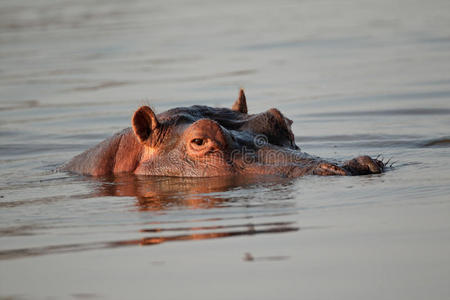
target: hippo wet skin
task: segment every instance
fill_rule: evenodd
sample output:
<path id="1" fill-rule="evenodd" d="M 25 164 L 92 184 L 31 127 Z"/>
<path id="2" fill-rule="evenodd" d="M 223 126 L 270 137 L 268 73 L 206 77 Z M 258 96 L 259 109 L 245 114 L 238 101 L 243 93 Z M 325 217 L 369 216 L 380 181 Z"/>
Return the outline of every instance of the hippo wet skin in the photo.
<path id="1" fill-rule="evenodd" d="M 297 177 L 305 175 L 360 175 L 381 173 L 384 168 L 383 162 L 366 156 L 361 156 L 343 163 L 333 163 L 301 152 L 295 142 L 291 127 L 292 121 L 284 116 L 280 111 L 274 108 L 259 114 L 249 114 L 243 89 L 231 109 L 197 106 L 175 108 L 156 115 L 149 106 L 142 106 L 132 116 L 132 128 L 128 128 L 75 157 L 62 168 L 64 170 L 87 175 L 98 176 L 125 173 L 133 173 L 139 175 L 172 176 L 181 177 L 206 177 L 236 175 L 273 175 L 287 177 Z"/>

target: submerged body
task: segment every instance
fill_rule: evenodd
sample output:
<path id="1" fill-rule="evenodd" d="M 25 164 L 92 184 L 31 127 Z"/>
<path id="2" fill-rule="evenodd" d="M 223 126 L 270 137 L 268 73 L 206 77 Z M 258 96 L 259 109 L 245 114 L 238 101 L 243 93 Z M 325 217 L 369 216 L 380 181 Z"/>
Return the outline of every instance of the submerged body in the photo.
<path id="1" fill-rule="evenodd" d="M 238 98 L 231 109 L 200 106 L 172 109 L 157 115 L 147 106 L 140 107 L 133 115 L 131 128 L 126 129 L 72 159 L 64 168 L 65 170 L 87 175 L 99 176 L 108 174 L 131 173 L 142 175 L 189 177 L 207 177 L 233 175 L 259 174 L 276 175 L 287 177 L 297 177 L 305 175 L 358 175 L 382 173 L 384 166 L 381 161 L 365 156 L 361 156 L 341 164 L 335 164 L 302 152 L 296 144 L 291 128 L 292 121 L 284 116 L 280 111 L 274 108 L 259 114 L 248 114 L 246 99 L 242 89 Z"/>

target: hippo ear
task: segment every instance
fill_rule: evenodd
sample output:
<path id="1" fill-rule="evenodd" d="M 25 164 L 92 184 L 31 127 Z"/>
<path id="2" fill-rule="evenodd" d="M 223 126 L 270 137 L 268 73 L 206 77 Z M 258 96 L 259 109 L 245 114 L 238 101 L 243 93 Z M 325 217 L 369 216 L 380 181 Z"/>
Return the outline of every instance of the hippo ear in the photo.
<path id="1" fill-rule="evenodd" d="M 232 108 L 233 111 L 239 112 L 247 114 L 248 112 L 246 100 L 245 94 L 243 89 L 240 89 L 239 96 L 238 98 L 233 105 Z"/>
<path id="2" fill-rule="evenodd" d="M 132 124 L 133 130 L 135 134 L 141 143 L 145 143 L 150 137 L 152 132 L 157 129 L 160 125 L 154 113 L 149 106 L 141 106 L 134 114 L 132 120 Z"/>

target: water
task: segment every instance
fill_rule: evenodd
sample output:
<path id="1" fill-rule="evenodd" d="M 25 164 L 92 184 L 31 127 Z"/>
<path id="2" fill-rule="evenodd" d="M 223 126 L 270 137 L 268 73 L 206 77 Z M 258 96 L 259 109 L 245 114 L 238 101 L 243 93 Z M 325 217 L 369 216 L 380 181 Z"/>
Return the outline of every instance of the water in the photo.
<path id="1" fill-rule="evenodd" d="M 450 2 L 446 1 L 201 1 L 2 1 L 0 5 L 0 299 L 181 299 L 298 299 L 299 295 L 306 299 L 447 299 L 450 295 L 448 280 L 450 273 L 450 150 Z M 345 160 L 364 153 L 396 161 L 393 168 L 381 175 L 341 178 L 306 177 L 292 180 L 269 178 L 184 179 L 125 177 L 96 179 L 55 172 L 58 165 L 130 124 L 130 118 L 138 106 L 149 102 L 159 113 L 171 107 L 192 105 L 231 106 L 240 87 L 245 87 L 250 113 L 260 112 L 275 106 L 295 121 L 292 128 L 303 151 L 328 158 Z"/>

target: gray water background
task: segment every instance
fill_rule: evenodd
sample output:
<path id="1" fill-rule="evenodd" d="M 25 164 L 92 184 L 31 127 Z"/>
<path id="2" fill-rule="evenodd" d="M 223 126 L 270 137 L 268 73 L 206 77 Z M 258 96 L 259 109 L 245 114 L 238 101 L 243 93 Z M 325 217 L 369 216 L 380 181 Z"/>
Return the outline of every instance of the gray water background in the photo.
<path id="1" fill-rule="evenodd" d="M 450 1 L 220 1 L 29 1 L 0 1 L 0 299 L 436 299 L 450 298 Z M 60 164 L 129 125 L 132 114 L 141 104 L 150 104 L 158 113 L 175 106 L 203 105 L 231 107 L 240 87 L 245 87 L 250 113 L 258 113 L 275 106 L 294 121 L 293 130 L 302 150 L 321 157 L 344 160 L 363 154 L 380 155 L 397 163 L 383 175 L 353 177 L 306 177 L 292 180 L 251 178 L 239 179 L 91 178 L 54 171 Z"/>

